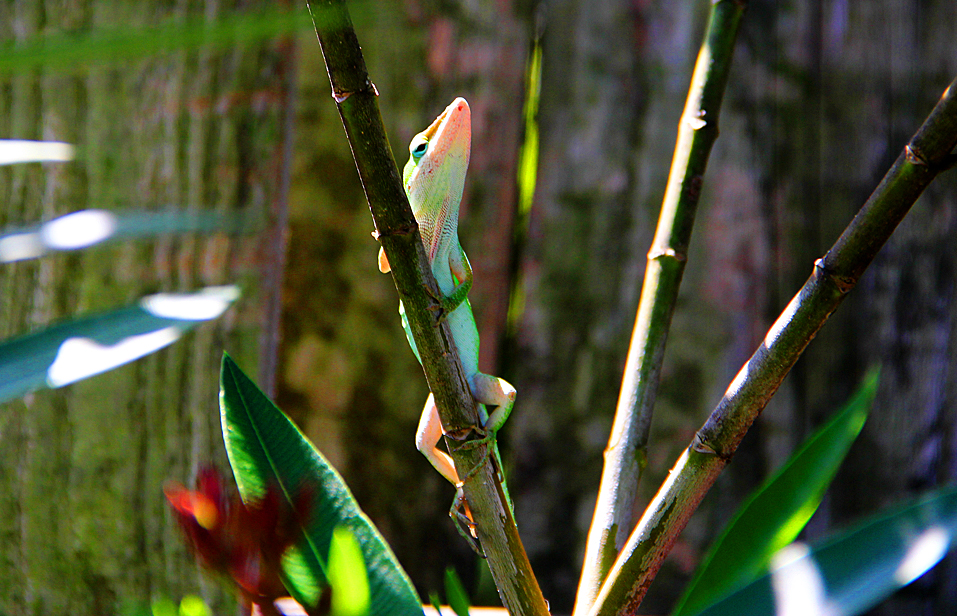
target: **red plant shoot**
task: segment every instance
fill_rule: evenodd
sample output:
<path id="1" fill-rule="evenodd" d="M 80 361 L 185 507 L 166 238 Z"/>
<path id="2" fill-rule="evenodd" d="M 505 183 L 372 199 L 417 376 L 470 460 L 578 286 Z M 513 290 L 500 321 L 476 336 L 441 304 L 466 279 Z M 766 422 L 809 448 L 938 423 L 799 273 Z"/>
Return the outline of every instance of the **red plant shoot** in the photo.
<path id="1" fill-rule="evenodd" d="M 302 533 L 301 524 L 305 522 L 311 500 L 308 490 L 300 489 L 295 496 L 295 504 L 291 505 L 281 497 L 277 487 L 270 484 L 261 500 L 244 503 L 237 495 L 227 497 L 224 479 L 214 468 L 207 468 L 198 473 L 196 490 L 189 490 L 180 484 L 170 483 L 163 489 L 175 517 L 184 531 L 192 551 L 203 566 L 234 582 L 244 598 L 259 606 L 265 614 L 275 613 L 274 600 L 288 595 L 281 578 L 281 559 L 286 550 L 296 542 Z"/>

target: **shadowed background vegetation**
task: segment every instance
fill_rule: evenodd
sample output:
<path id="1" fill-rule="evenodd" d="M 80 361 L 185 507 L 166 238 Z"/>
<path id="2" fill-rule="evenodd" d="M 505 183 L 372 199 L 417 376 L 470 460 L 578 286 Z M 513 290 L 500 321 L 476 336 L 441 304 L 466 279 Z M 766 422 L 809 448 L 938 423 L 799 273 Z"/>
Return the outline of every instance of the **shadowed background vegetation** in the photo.
<path id="1" fill-rule="evenodd" d="M 190 560 L 161 496 L 164 480 L 189 481 L 203 462 L 225 464 L 216 406 L 218 362 L 224 348 L 263 385 L 340 470 L 423 594 L 440 586 L 445 566 L 455 565 L 471 585 L 481 568 L 446 516 L 453 491 L 415 450 L 412 435 L 428 390 L 399 324 L 393 281 L 377 272 L 371 222 L 304 5 L 257 2 L 17 1 L 0 8 L 0 138 L 68 140 L 79 148 L 73 164 L 0 167 L 1 224 L 24 225 L 79 209 L 173 208 L 251 213 L 262 223 L 241 236 L 213 235 L 132 242 L 0 268 L 0 331 L 7 337 L 66 316 L 129 301 L 144 293 L 239 281 L 245 298 L 225 317 L 150 358 L 63 390 L 38 393 L 0 408 L 0 613 L 139 614 L 153 599 L 199 593 L 221 614 L 232 608 Z M 476 274 L 471 299 L 482 335 L 482 368 L 515 383 L 520 398 L 500 439 L 521 534 L 554 614 L 570 611 L 644 266 L 708 3 L 607 0 L 584 2 L 359 2 L 349 3 L 399 165 L 405 163 L 408 141 L 457 95 L 466 96 L 473 111 L 473 152 L 459 232 Z M 810 2 L 752 1 L 745 16 L 665 364 L 646 480 L 638 506 L 645 502 L 774 318 L 875 185 L 957 70 L 952 37 L 957 10 L 953 2 L 815 0 Z M 957 275 L 957 180 L 945 174 L 929 189 L 859 285 L 799 362 L 672 553 L 642 609 L 666 613 L 705 548 L 741 499 L 849 395 L 870 363 L 884 364 L 875 410 L 807 533 L 808 538 L 930 486 L 952 483 L 955 475 L 954 286 Z M 542 49 L 537 188 L 528 212 L 518 209 L 517 158 L 525 133 L 526 67 L 537 35 Z M 881 608 L 881 613 L 950 612 L 957 607 L 954 557 Z"/>

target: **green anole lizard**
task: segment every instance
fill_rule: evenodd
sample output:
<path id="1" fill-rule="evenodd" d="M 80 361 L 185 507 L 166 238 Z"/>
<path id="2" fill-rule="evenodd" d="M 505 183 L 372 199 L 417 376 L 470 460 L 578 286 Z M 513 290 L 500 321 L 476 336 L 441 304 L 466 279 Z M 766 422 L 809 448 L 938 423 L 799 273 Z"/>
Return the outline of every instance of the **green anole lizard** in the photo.
<path id="1" fill-rule="evenodd" d="M 479 403 L 480 416 L 486 436 L 481 441 L 490 440 L 500 479 L 502 466 L 495 436 L 510 414 L 516 395 L 516 389 L 503 379 L 482 373 L 478 370 L 479 336 L 467 295 L 473 282 L 472 269 L 460 244 L 457 231 L 459 210 L 470 155 L 471 127 L 470 108 L 464 98 L 456 98 L 428 128 L 414 137 L 410 145 L 410 158 L 404 169 L 403 182 L 427 252 L 432 271 L 443 297 L 436 299 L 441 303 L 440 317 L 447 320 L 473 395 Z M 423 409 L 416 436 L 416 446 L 439 472 L 456 487 L 455 514 L 463 503 L 462 485 L 472 471 L 463 476 L 458 473 L 449 454 L 437 448 L 443 432 L 433 395 L 430 394 Z M 401 301 L 399 308 L 403 327 L 416 358 L 422 363 Z M 379 250 L 379 269 L 384 273 L 391 271 L 384 250 Z M 510 508 L 512 504 L 503 482 L 503 491 Z M 483 404 L 496 407 L 489 415 Z"/>

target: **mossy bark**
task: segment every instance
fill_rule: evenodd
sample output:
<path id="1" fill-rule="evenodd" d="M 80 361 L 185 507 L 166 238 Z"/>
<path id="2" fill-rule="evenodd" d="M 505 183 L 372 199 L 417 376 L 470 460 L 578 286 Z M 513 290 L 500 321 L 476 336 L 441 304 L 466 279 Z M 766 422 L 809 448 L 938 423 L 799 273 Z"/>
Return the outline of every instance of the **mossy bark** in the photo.
<path id="1" fill-rule="evenodd" d="M 281 176 L 287 162 L 282 144 L 288 107 L 288 60 L 277 40 L 214 48 L 170 40 L 170 50 L 128 57 L 126 48 L 107 49 L 90 44 L 104 29 L 139 30 L 147 38 L 155 26 L 215 21 L 238 14 L 232 3 L 197 3 L 172 9 L 166 2 L 77 2 L 68 3 L 20 1 L 5 6 L 0 31 L 3 44 L 28 45 L 43 37 L 74 35 L 75 51 L 90 54 L 83 64 L 13 68 L 1 75 L 0 132 L 6 138 L 64 140 L 77 145 L 78 157 L 71 163 L 22 165 L 0 168 L 1 222 L 6 225 L 30 224 L 80 209 L 100 208 L 118 212 L 136 209 L 241 212 L 266 223 L 242 236 L 219 235 L 167 237 L 107 246 L 5 266 L 0 271 L 0 333 L 5 336 L 31 331 L 56 320 L 131 303 L 145 293 L 191 291 L 203 286 L 239 282 L 245 287 L 242 301 L 217 322 L 205 325 L 167 349 L 125 367 L 60 390 L 36 392 L 0 410 L 0 612 L 22 614 L 148 614 L 150 601 L 200 594 L 218 614 L 231 610 L 232 598 L 201 576 L 165 503 L 161 488 L 168 479 L 190 484 L 199 466 L 214 463 L 226 470 L 218 412 L 218 365 L 224 348 L 250 368 L 263 363 L 259 336 L 271 291 L 264 278 L 273 274 L 270 221 L 284 205 Z"/>

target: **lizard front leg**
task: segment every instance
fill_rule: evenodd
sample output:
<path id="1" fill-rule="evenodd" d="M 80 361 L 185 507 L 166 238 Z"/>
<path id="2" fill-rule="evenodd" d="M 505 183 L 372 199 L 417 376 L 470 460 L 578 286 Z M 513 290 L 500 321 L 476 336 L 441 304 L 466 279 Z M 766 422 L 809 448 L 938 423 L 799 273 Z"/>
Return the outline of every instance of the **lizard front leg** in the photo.
<path id="1" fill-rule="evenodd" d="M 459 307 L 466 300 L 473 283 L 473 272 L 467 257 L 457 240 L 454 241 L 457 247 L 452 250 L 449 260 L 449 269 L 455 286 L 447 296 L 436 296 L 427 286 L 425 290 L 432 298 L 438 302 L 439 306 L 430 306 L 429 309 L 438 313 L 436 324 L 440 323 Z"/>

